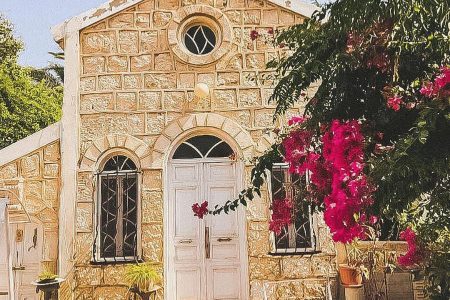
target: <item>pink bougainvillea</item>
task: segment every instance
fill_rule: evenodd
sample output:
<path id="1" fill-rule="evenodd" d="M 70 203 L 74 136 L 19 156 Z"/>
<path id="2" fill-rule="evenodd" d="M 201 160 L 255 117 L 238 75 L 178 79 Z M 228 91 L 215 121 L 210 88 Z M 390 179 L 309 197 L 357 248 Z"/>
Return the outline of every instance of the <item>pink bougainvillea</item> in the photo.
<path id="1" fill-rule="evenodd" d="M 290 126 L 304 123 L 306 121 L 306 117 L 300 116 L 292 116 L 288 121 L 288 125 Z"/>
<path id="2" fill-rule="evenodd" d="M 293 173 L 304 174 L 306 170 L 306 162 L 309 157 L 309 149 L 311 142 L 312 132 L 302 129 L 296 129 L 291 131 L 287 137 L 283 141 L 283 146 L 285 150 L 285 161 L 289 163 L 290 167 L 290 172 Z M 293 116 L 287 123 L 291 126 L 300 124 L 304 122 L 305 118 L 297 116 Z"/>
<path id="3" fill-rule="evenodd" d="M 440 68 L 440 74 L 437 75 L 433 82 L 425 82 L 419 92 L 424 96 L 428 98 L 442 97 L 446 97 L 450 96 L 450 69 L 447 65 Z"/>
<path id="4" fill-rule="evenodd" d="M 387 99 L 387 106 L 395 111 L 401 110 L 400 109 L 402 104 L 404 104 L 402 97 L 397 95 L 392 97 L 391 97 Z"/>
<path id="5" fill-rule="evenodd" d="M 252 41 L 256 40 L 259 36 L 260 35 L 257 30 L 252 30 L 250 33 L 250 37 Z"/>
<path id="6" fill-rule="evenodd" d="M 271 220 L 269 224 L 269 229 L 279 236 L 283 228 L 292 223 L 293 203 L 290 199 L 286 198 L 287 199 L 275 199 L 272 203 L 272 213 Z"/>
<path id="7" fill-rule="evenodd" d="M 200 219 L 203 219 L 204 215 L 206 215 L 208 212 L 208 203 L 209 202 L 205 201 L 203 203 L 199 205 L 200 204 L 196 203 L 192 205 L 192 209 L 194 213 L 194 216 L 196 216 Z"/>
<path id="8" fill-rule="evenodd" d="M 364 167 L 364 137 L 361 132 L 360 124 L 355 120 L 343 122 L 334 119 L 330 129 L 323 135 L 323 156 L 330 167 L 331 179 L 331 190 L 324 200 L 325 206 L 324 219 L 330 229 L 335 241 L 346 243 L 351 241 L 356 238 L 365 238 L 364 222 L 355 217 L 363 213 L 373 203 L 372 194 L 374 190 L 363 171 Z"/>
<path id="9" fill-rule="evenodd" d="M 418 245 L 417 240 L 416 233 L 409 227 L 400 233 L 400 239 L 405 240 L 408 245 L 408 250 L 406 254 L 398 257 L 398 262 L 400 266 L 407 267 L 411 267 L 420 264 L 423 260 L 424 256 L 424 252 L 420 245 Z"/>
<path id="10" fill-rule="evenodd" d="M 364 172 L 364 137 L 362 133 L 360 124 L 355 120 L 344 122 L 334 120 L 331 125 L 325 128 L 322 140 L 322 149 L 314 149 L 311 145 L 312 133 L 304 129 L 296 129 L 290 132 L 282 142 L 285 152 L 285 160 L 290 166 L 290 172 L 303 175 L 308 171 L 310 175 L 310 190 L 322 196 L 325 207 L 324 218 L 331 231 L 334 240 L 340 242 L 349 242 L 356 238 L 365 238 L 365 225 L 367 218 L 363 221 L 357 217 L 365 212 L 368 207 L 373 203 L 372 194 L 374 190 Z M 294 118 L 289 121 L 290 125 L 301 123 L 305 120 Z M 375 221 L 375 217 L 370 217 L 371 222 Z"/>

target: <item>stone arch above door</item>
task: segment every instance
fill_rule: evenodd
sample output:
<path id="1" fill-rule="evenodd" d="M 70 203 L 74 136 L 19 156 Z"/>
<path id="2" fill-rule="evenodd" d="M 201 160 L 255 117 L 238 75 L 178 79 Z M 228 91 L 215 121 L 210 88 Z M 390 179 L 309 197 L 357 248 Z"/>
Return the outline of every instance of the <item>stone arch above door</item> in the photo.
<path id="1" fill-rule="evenodd" d="M 133 153 L 140 160 L 142 169 L 150 166 L 144 164 L 144 160 L 148 162 L 150 160 L 146 159 L 151 156 L 150 147 L 146 143 L 139 139 L 130 135 L 124 134 L 113 134 L 98 139 L 93 142 L 86 150 L 82 155 L 80 159 L 80 171 L 94 171 L 99 157 L 104 153 L 110 149 L 116 148 L 117 149 L 123 148 Z"/>
<path id="2" fill-rule="evenodd" d="M 165 160 L 170 152 L 171 147 L 178 138 L 186 133 L 196 129 L 208 129 L 208 128 L 220 131 L 228 135 L 235 143 L 239 148 L 239 156 L 244 159 L 246 163 L 250 161 L 254 153 L 255 144 L 250 134 L 236 122 L 219 114 L 211 113 L 200 113 L 179 118 L 169 124 L 155 142 L 151 155 L 143 161 L 143 164 L 150 164 L 151 168 L 162 169 Z M 150 161 L 146 162 L 148 158 Z"/>

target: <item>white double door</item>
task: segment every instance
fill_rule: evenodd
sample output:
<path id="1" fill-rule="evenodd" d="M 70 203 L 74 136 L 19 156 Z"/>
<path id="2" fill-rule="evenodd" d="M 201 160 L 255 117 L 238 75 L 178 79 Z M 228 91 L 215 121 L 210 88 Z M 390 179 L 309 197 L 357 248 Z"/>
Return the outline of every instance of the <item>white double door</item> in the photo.
<path id="1" fill-rule="evenodd" d="M 206 162 L 201 160 L 174 160 L 169 164 L 168 231 L 168 271 L 166 295 L 167 299 L 186 300 L 196 299 L 201 300 L 224 299 L 246 299 L 247 280 L 246 271 L 245 228 L 242 213 L 222 214 L 218 216 L 207 215 L 202 219 L 195 217 L 192 208 L 193 204 L 208 201 L 210 209 L 217 205 L 223 205 L 226 201 L 235 199 L 238 193 L 240 171 L 237 163 L 228 159 L 221 159 Z"/>

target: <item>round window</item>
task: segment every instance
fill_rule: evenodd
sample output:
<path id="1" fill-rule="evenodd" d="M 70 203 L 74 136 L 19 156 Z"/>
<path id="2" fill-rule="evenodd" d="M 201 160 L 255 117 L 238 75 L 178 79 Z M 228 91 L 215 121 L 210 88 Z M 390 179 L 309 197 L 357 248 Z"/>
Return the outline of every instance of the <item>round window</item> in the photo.
<path id="1" fill-rule="evenodd" d="M 192 53 L 198 55 L 202 55 L 207 54 L 213 51 L 216 45 L 216 35 L 214 31 L 210 28 L 204 25 L 193 25 L 185 32 L 184 39 L 184 43 L 187 49 Z"/>

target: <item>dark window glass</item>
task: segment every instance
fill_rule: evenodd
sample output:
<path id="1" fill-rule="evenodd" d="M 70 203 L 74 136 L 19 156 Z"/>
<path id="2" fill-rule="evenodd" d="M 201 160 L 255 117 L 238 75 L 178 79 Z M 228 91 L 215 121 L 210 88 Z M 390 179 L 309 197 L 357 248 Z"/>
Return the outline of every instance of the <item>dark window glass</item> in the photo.
<path id="1" fill-rule="evenodd" d="M 194 54 L 201 55 L 207 54 L 213 51 L 215 47 L 216 43 L 216 36 L 214 32 L 208 27 L 203 25 L 196 25 L 189 28 L 185 34 L 184 41 L 186 47 L 190 52 Z"/>
<path id="2" fill-rule="evenodd" d="M 103 169 L 103 171 L 113 171 L 132 170 L 136 170 L 136 166 L 132 160 L 127 157 L 122 155 L 117 155 L 119 156 L 114 156 L 107 161 Z"/>
<path id="3" fill-rule="evenodd" d="M 100 257 L 114 257 L 116 252 L 115 237 L 116 237 L 117 209 L 117 182 L 115 176 L 111 177 L 107 176 L 102 178 L 102 187 L 101 194 L 102 192 L 101 203 L 101 217 L 100 248 Z"/>
<path id="4" fill-rule="evenodd" d="M 137 170 L 135 164 L 128 158 L 124 156 L 113 156 L 105 165 L 104 171 L 99 174 L 100 192 L 100 221 L 98 225 L 100 257 L 105 258 L 136 257 L 137 253 L 137 198 L 138 194 L 137 177 Z"/>
<path id="5" fill-rule="evenodd" d="M 281 252 L 285 251 L 294 252 L 303 252 L 306 250 L 310 250 L 314 246 L 311 229 L 311 219 L 310 210 L 308 206 L 304 207 L 293 207 L 293 223 L 283 228 L 281 234 L 275 236 L 275 252 Z M 286 165 L 274 165 L 271 175 L 271 183 L 272 201 L 281 201 L 287 198 L 292 199 L 297 203 L 296 199 L 301 196 L 301 191 L 306 189 L 306 185 L 303 179 L 296 174 L 291 174 Z"/>
<path id="6" fill-rule="evenodd" d="M 173 159 L 184 159 L 201 158 L 202 156 L 191 146 L 183 143 L 178 147 L 173 156 Z"/>
<path id="7" fill-rule="evenodd" d="M 173 156 L 173 159 L 184 159 L 203 158 L 208 157 L 212 158 L 229 157 L 235 152 L 232 149 L 228 144 L 217 137 L 209 135 L 201 135 L 190 138 L 181 144 L 176 150 Z"/>
<path id="8" fill-rule="evenodd" d="M 220 144 L 216 146 L 209 152 L 208 157 L 217 158 L 226 157 L 230 157 L 234 152 L 230 146 L 226 143 L 225 142 L 221 142 Z"/>

